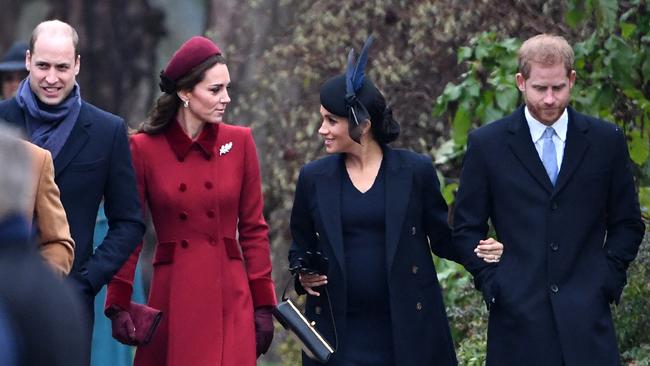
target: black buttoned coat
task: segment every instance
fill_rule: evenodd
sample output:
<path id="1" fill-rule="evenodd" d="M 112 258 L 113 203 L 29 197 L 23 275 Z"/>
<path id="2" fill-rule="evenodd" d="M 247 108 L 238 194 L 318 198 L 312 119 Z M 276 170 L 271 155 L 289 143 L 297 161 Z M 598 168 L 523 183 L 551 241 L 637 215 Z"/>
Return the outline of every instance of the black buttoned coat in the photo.
<path id="1" fill-rule="evenodd" d="M 397 365 L 457 365 L 456 358 L 445 309 L 431 253 L 447 258 L 452 258 L 447 206 L 440 193 L 438 180 L 430 158 L 404 150 L 395 150 L 385 146 L 384 151 L 385 166 L 386 260 L 390 305 L 395 361 Z M 340 209 L 342 164 L 343 155 L 332 155 L 303 166 L 298 180 L 291 218 L 292 246 L 288 257 L 292 264 L 308 250 L 321 250 L 329 259 L 328 288 L 339 345 L 345 344 L 346 330 L 346 271 Z M 326 296 L 322 291 L 320 297 L 307 296 L 306 315 L 331 344 L 335 344 L 334 330 Z M 336 356 L 345 351 L 341 347 L 327 365 L 340 365 L 340 358 Z M 302 365 L 319 365 L 304 355 Z M 297 285 L 297 291 L 304 294 L 304 289 Z"/>
<path id="2" fill-rule="evenodd" d="M 475 276 L 475 280 L 490 307 L 487 365 L 572 366 L 618 365 L 620 361 L 609 303 L 619 300 L 626 276 L 624 271 L 636 255 L 644 232 L 624 135 L 615 125 L 568 110 L 568 125 L 564 155 L 556 184 L 552 185 L 535 148 L 521 107 L 510 116 L 480 128 L 470 134 L 454 214 L 454 244 L 463 254 L 465 265 Z M 504 244 L 504 253 L 498 265 L 484 263 L 476 259 L 472 251 L 478 241 L 486 237 L 489 219 L 493 223 L 499 240 Z"/>

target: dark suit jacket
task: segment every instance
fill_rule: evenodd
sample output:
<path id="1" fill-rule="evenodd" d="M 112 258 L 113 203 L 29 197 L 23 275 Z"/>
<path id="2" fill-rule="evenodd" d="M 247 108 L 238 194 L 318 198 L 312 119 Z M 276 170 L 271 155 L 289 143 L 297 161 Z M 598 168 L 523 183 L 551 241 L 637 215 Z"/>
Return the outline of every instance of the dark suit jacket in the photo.
<path id="1" fill-rule="evenodd" d="M 63 148 L 54 160 L 55 180 L 61 192 L 61 201 L 65 209 L 71 233 L 76 245 L 74 262 L 70 277 L 87 294 L 85 299 L 90 312 L 93 306 L 92 297 L 110 280 L 140 241 L 144 232 L 141 210 L 136 190 L 135 179 L 127 140 L 126 127 L 122 119 L 99 109 L 86 102 L 82 102 L 80 114 Z M 99 205 L 103 197 L 105 201 L 105 208 L 110 230 L 102 243 L 93 254 L 93 232 Z M 0 117 L 24 129 L 26 128 L 24 113 L 13 98 L 0 102 Z"/>
<path id="2" fill-rule="evenodd" d="M 430 158 L 404 150 L 396 150 L 386 147 L 384 151 L 385 166 L 386 216 L 386 262 L 392 323 L 396 365 L 456 365 L 456 359 L 440 288 L 430 251 L 447 258 L 454 258 L 449 241 L 450 232 L 447 223 L 447 206 L 439 191 L 439 184 Z M 346 272 L 340 210 L 341 193 L 342 155 L 332 155 L 303 166 L 298 180 L 291 218 L 291 228 L 293 241 L 289 256 L 292 264 L 308 250 L 320 249 L 329 259 L 328 288 L 340 345 L 345 344 L 346 328 Z M 320 297 L 307 296 L 306 317 L 316 322 L 316 326 L 333 346 L 334 333 L 326 295 L 322 291 Z M 303 355 L 304 365 L 318 365 Z M 336 356 L 328 365 L 339 365 Z M 297 291 L 304 293 L 304 289 L 298 287 Z"/>
<path id="3" fill-rule="evenodd" d="M 464 253 L 464 264 L 474 274 L 477 287 L 482 290 L 490 309 L 487 365 L 561 365 L 562 359 L 565 365 L 618 365 L 619 358 L 609 303 L 619 300 L 626 278 L 625 272 L 628 265 L 635 257 L 644 232 L 627 149 L 623 133 L 614 125 L 576 112 L 568 108 L 569 118 L 564 155 L 556 186 L 552 186 L 532 141 L 522 106 L 510 116 L 475 130 L 470 134 L 454 214 L 454 245 Z M 479 240 L 486 237 L 488 218 L 493 223 L 499 240 L 504 244 L 504 253 L 498 265 L 484 263 L 476 259 L 472 251 Z"/>

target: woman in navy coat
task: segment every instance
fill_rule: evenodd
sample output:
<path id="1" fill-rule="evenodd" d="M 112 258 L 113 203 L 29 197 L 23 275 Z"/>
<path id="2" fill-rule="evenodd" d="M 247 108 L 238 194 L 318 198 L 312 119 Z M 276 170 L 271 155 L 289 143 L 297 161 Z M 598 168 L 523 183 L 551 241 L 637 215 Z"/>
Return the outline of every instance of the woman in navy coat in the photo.
<path id="1" fill-rule="evenodd" d="M 301 170 L 297 185 L 291 219 L 292 245 L 289 255 L 291 267 L 308 266 L 309 253 L 319 251 L 329 260 L 328 270 L 318 274 L 301 273 L 295 288 L 299 294 L 308 293 L 306 309 L 307 316 L 330 343 L 338 348 L 327 365 L 457 365 L 456 357 L 441 293 L 431 253 L 455 261 L 456 255 L 450 243 L 450 232 L 447 221 L 447 206 L 440 193 L 438 180 L 430 158 L 410 151 L 390 148 L 387 144 L 399 136 L 399 127 L 383 96 L 363 72 L 371 39 L 368 40 L 355 66 L 353 50 L 349 54 L 348 73 L 336 76 L 326 81 L 320 91 L 322 124 L 318 132 L 324 140 L 326 151 L 332 155 L 307 164 Z M 498 260 L 503 248 L 499 245 L 487 244 L 479 247 L 479 255 L 488 260 Z M 303 365 L 318 365 L 314 361 L 303 355 Z"/>

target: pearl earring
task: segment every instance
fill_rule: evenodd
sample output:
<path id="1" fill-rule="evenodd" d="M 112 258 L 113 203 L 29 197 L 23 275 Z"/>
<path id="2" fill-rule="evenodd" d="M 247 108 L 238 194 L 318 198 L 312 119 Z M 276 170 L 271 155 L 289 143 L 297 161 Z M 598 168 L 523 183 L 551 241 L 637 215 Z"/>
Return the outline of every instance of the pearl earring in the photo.
<path id="1" fill-rule="evenodd" d="M 189 101 L 187 100 L 183 100 L 183 106 L 184 108 L 188 108 L 189 106 Z"/>

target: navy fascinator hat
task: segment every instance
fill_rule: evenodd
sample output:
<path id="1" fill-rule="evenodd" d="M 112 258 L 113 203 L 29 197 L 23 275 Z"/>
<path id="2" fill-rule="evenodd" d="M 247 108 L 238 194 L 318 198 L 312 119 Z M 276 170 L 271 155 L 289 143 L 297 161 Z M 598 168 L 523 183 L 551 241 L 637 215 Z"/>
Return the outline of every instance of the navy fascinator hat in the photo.
<path id="1" fill-rule="evenodd" d="M 345 73 L 330 78 L 320 87 L 320 103 L 326 110 L 335 115 L 348 118 L 350 136 L 355 142 L 360 143 L 361 131 L 359 127 L 366 119 L 371 121 L 373 133 L 378 142 L 385 143 L 395 140 L 399 134 L 399 124 L 393 120 L 391 108 L 387 108 L 384 97 L 365 73 L 365 69 L 368 59 L 368 51 L 374 40 L 371 35 L 366 41 L 357 60 L 354 49 L 350 49 L 348 56 L 347 69 Z"/>

